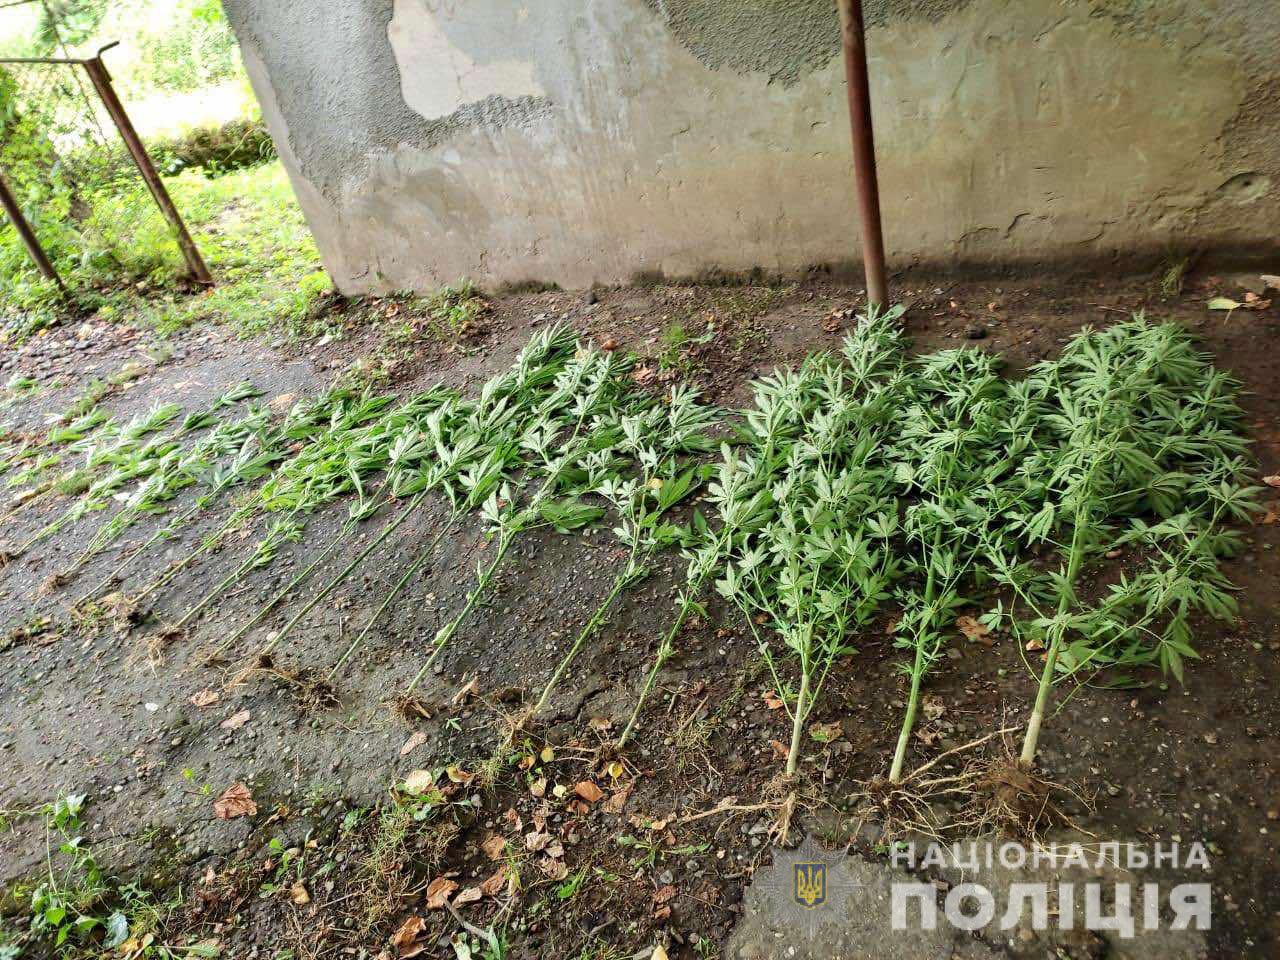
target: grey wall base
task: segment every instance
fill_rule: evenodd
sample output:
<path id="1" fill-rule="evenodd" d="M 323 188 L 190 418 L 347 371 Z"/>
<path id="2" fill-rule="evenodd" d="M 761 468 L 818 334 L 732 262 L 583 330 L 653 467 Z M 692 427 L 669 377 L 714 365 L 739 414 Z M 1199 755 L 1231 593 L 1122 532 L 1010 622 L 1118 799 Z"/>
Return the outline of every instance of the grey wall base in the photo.
<path id="1" fill-rule="evenodd" d="M 487 285 L 535 280 L 575 287 L 651 274 L 688 275 L 706 270 L 799 272 L 814 264 L 850 261 L 857 249 L 843 76 L 833 3 L 807 0 L 225 0 L 250 76 L 330 272 L 344 292 L 424 289 L 465 276 Z M 1272 244 L 1280 202 L 1280 22 L 1269 0 L 883 0 L 868 3 L 870 65 L 889 262 L 998 263 L 1108 257 L 1118 252 Z"/>

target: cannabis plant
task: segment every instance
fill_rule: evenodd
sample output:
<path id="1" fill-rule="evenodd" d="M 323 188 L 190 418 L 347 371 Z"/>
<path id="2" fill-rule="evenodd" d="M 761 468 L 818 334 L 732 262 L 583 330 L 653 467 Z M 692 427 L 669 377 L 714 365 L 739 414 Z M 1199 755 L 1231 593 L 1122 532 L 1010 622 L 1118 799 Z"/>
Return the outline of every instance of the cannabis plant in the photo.
<path id="1" fill-rule="evenodd" d="M 1198 612 L 1228 620 L 1236 608 L 1217 561 L 1239 549 L 1239 537 L 1222 526 L 1227 522 L 1246 519 L 1255 507 L 1257 488 L 1251 486 L 1233 380 L 1214 370 L 1207 357 L 1196 351 L 1186 333 L 1172 324 L 1150 324 L 1140 317 L 1104 331 L 1082 331 L 1055 361 L 1037 366 L 1029 380 L 1052 410 L 1045 419 L 1057 442 L 1057 457 L 1044 507 L 1022 530 L 1025 540 L 1054 546 L 1062 559 L 1057 570 L 1043 577 L 1029 576 L 1000 550 L 1000 577 L 1030 615 L 1017 615 L 1001 606 L 992 612 L 989 623 L 1007 624 L 1026 648 L 1043 651 L 1038 688 L 1020 759 L 1025 766 L 1032 764 L 1053 688 L 1061 682 L 1084 682 L 1105 667 L 1119 672 L 1114 682 L 1126 682 L 1125 671 L 1155 665 L 1181 679 L 1185 661 L 1198 656 L 1192 644 L 1191 617 Z M 1088 561 L 1103 553 L 1127 546 L 1138 547 L 1147 555 L 1143 573 L 1123 577 L 1095 602 L 1080 592 Z"/>

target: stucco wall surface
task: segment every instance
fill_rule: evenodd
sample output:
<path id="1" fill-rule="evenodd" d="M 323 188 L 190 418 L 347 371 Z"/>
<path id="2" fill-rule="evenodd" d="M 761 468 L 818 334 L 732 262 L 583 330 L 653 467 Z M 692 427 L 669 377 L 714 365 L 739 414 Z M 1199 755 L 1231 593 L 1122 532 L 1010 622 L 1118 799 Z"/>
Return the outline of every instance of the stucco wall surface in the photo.
<path id="1" fill-rule="evenodd" d="M 845 96 L 835 11 L 827 0 L 224 0 L 256 91 L 331 273 L 345 292 L 427 287 L 466 276 L 486 284 L 540 280 L 573 287 L 649 274 L 686 275 L 709 269 L 797 272 L 819 263 L 847 263 L 858 255 Z M 1280 197 L 1280 17 L 1272 0 L 867 0 L 868 40 L 887 248 L 892 264 L 1071 260 L 1159 250 L 1274 248 Z"/>

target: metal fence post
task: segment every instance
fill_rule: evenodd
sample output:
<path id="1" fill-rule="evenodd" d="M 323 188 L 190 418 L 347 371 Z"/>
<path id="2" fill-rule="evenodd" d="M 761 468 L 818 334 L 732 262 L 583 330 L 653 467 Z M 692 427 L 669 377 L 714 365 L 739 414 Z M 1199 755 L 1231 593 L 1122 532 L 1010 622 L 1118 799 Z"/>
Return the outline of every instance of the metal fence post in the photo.
<path id="1" fill-rule="evenodd" d="M 65 291 L 65 286 L 39 242 L 37 237 L 4 179 L 0 176 L 0 203 L 40 273 L 47 279 L 52 280 L 60 289 Z"/>
<path id="2" fill-rule="evenodd" d="M 862 0 L 838 0 L 844 57 L 854 165 L 868 301 L 885 307 L 888 296 L 868 78 Z"/>
<path id="3" fill-rule="evenodd" d="M 175 232 L 179 246 L 193 278 L 200 284 L 213 285 L 213 279 L 180 214 L 176 208 L 114 89 L 110 76 L 101 58 L 101 49 L 98 55 L 82 62 L 91 81 L 122 138 L 136 166 L 157 204 Z"/>

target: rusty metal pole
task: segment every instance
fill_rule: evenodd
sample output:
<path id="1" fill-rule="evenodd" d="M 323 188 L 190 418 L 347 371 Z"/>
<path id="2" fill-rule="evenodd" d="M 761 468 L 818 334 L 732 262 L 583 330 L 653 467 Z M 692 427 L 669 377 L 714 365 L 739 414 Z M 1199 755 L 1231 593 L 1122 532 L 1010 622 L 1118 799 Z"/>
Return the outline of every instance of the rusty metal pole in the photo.
<path id="1" fill-rule="evenodd" d="M 21 239 L 31 258 L 42 275 L 56 284 L 60 290 L 65 290 L 65 286 L 39 242 L 37 237 L 4 179 L 0 176 L 0 204 Z"/>
<path id="2" fill-rule="evenodd" d="M 173 229 L 185 260 L 192 276 L 199 284 L 212 285 L 213 279 L 196 245 L 154 166 L 141 140 L 116 94 L 109 74 L 100 56 L 82 61 L 90 80 L 105 106 L 136 166 L 161 211 Z"/>
<path id="3" fill-rule="evenodd" d="M 861 0 L 836 0 L 840 16 L 855 176 L 868 301 L 883 306 L 888 303 L 888 296 L 870 99 L 863 16 Z"/>

